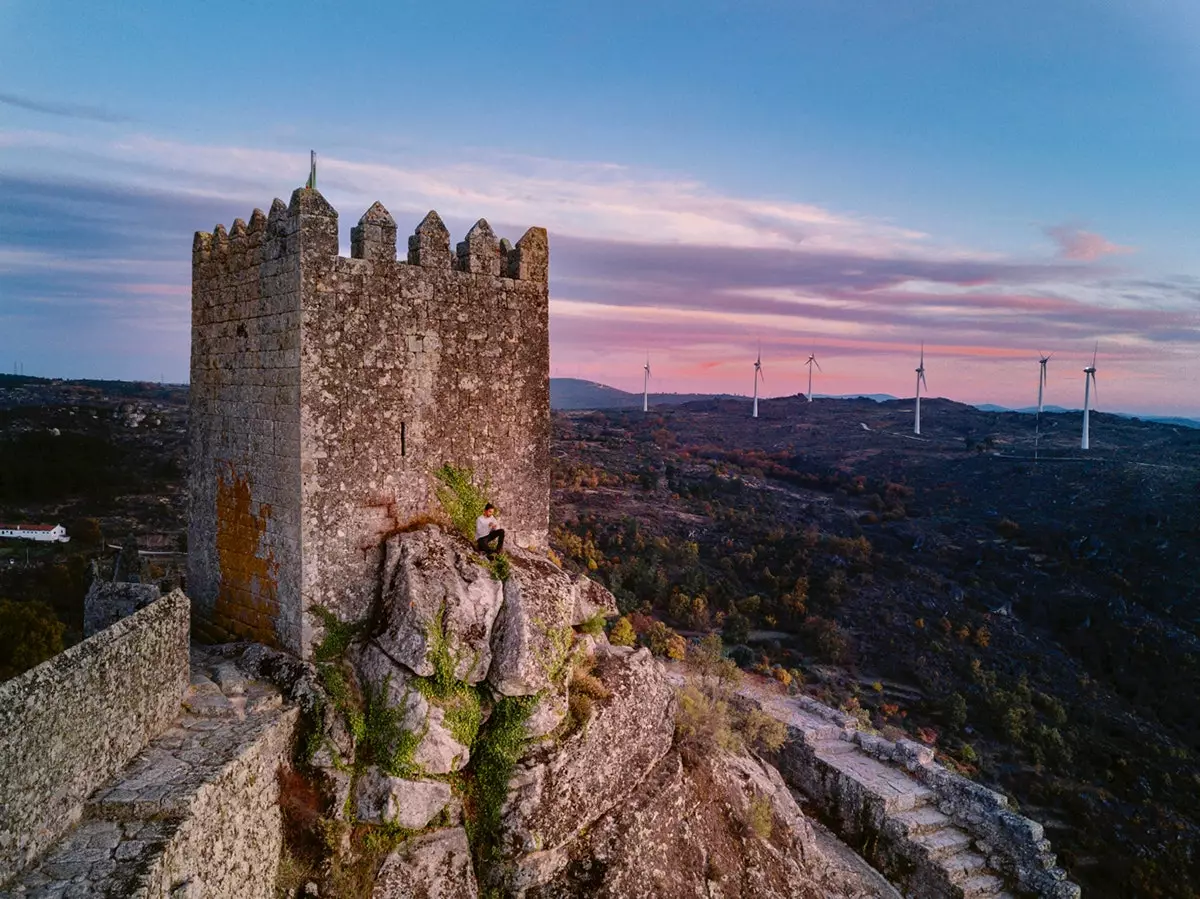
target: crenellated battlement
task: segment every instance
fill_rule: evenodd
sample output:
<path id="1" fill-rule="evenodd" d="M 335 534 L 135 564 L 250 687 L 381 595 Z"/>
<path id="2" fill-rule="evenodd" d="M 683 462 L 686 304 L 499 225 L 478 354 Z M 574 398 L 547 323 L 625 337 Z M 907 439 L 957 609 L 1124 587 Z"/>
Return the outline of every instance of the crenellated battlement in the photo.
<path id="1" fill-rule="evenodd" d="M 436 211 L 430 211 L 408 238 L 407 255 L 398 259 L 397 224 L 382 202 L 374 202 L 351 230 L 351 255 L 347 258 L 376 263 L 393 263 L 445 269 L 466 274 L 546 282 L 548 278 L 548 243 L 545 228 L 529 228 L 514 246 L 508 239 L 499 240 L 486 219 L 480 219 L 452 249 L 451 234 Z M 339 256 L 337 237 L 338 213 L 318 191 L 298 187 L 286 205 L 278 197 L 273 201 L 269 218 L 259 209 L 253 209 L 249 225 L 241 218 L 235 219 L 227 232 L 224 225 L 216 224 L 212 232 L 195 232 L 192 262 L 223 265 L 265 242 L 264 258 L 272 259 L 296 250 L 295 245 L 288 249 L 288 239 L 298 235 L 328 255 Z M 242 264 L 258 264 L 262 259 L 241 260 Z M 264 235 L 264 239 L 256 242 L 255 235 Z"/>
<path id="2" fill-rule="evenodd" d="M 318 191 L 301 187 L 263 211 L 193 236 L 189 585 L 201 633 L 214 639 L 251 638 L 307 655 L 316 622 L 308 612 L 316 605 L 331 609 L 345 619 L 358 618 L 369 608 L 381 537 L 409 519 L 437 509 L 432 472 L 446 462 L 473 468 L 490 483 L 511 543 L 542 545 L 549 525 L 548 241 L 545 229 L 532 227 L 515 244 L 500 239 L 482 218 L 455 245 L 441 217 L 432 210 L 417 224 L 402 251 L 395 219 L 381 202 L 372 203 L 350 230 L 350 255 L 340 256 L 338 212 Z"/>

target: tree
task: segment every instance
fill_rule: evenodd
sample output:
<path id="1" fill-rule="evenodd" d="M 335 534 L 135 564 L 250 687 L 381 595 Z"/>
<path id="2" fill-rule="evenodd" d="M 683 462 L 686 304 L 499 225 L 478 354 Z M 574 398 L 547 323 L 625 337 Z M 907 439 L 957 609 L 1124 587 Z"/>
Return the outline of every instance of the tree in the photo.
<path id="1" fill-rule="evenodd" d="M 632 625 L 627 617 L 622 617 L 617 621 L 609 635 L 609 641 L 612 645 L 621 646 L 633 646 L 636 641 L 636 634 Z"/>
<path id="2" fill-rule="evenodd" d="M 728 643 L 733 644 L 745 643 L 749 639 L 750 620 L 740 612 L 734 611 L 726 619 L 722 634 L 723 639 Z"/>
<path id="3" fill-rule="evenodd" d="M 38 601 L 22 602 L 0 599 L 0 679 L 11 678 L 55 655 L 63 650 L 62 639 L 65 627 L 48 604 Z"/>

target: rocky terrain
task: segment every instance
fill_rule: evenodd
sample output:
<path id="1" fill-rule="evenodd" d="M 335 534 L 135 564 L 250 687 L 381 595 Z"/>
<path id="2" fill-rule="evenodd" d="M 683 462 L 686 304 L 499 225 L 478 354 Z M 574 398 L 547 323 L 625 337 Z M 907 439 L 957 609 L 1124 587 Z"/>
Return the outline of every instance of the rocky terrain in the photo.
<path id="1" fill-rule="evenodd" d="M 1090 895 L 1196 896 L 1200 792 L 1197 636 L 1200 614 L 1193 574 L 1200 544 L 1194 510 L 1200 495 L 1200 433 L 1186 429 L 1096 414 L 1089 455 L 1078 451 L 1079 414 L 997 414 L 934 399 L 924 404 L 922 440 L 911 436 L 911 403 L 848 400 L 767 400 L 757 421 L 749 419 L 744 401 L 716 399 L 652 412 L 574 412 L 555 415 L 554 545 L 565 565 L 609 587 L 644 645 L 666 656 L 669 637 L 652 626 L 659 619 L 690 638 L 716 630 L 735 659 L 794 694 L 816 696 L 891 739 L 907 736 L 934 748 L 941 762 L 1017 797 L 1021 811 L 1043 822 L 1063 862 Z M 0 664 L 11 674 L 39 658 L 12 652 L 35 642 L 41 620 L 10 613 L 48 596 L 70 642 L 79 632 L 91 558 L 112 563 L 106 545 L 134 533 L 144 549 L 176 550 L 183 529 L 184 391 L 152 385 L 114 393 L 101 386 L 42 384 L 0 388 L 4 448 L 27 465 L 62 438 L 87 442 L 64 456 L 79 473 L 44 492 L 0 495 L 0 518 L 60 519 L 74 531 L 72 544 L 0 550 L 0 596 L 10 617 L 0 631 Z M 410 758 L 431 778 L 468 778 L 478 761 L 467 738 L 475 704 L 460 708 L 456 683 L 516 701 L 547 686 L 535 669 L 513 671 L 504 660 L 534 645 L 532 619 L 513 620 L 484 578 L 459 578 L 473 616 L 445 622 L 449 635 L 491 630 L 494 638 L 456 643 L 455 667 L 440 696 L 405 687 L 430 675 L 429 613 L 403 609 L 330 647 L 347 682 L 386 690 L 425 731 Z M 511 845 L 495 839 L 495 861 L 508 871 L 563 864 L 536 889 L 569 896 L 592 876 L 577 861 L 601 856 L 615 873 L 625 862 L 597 828 L 553 848 L 513 826 Z M 678 780 L 670 747 L 643 767 L 642 787 L 692 809 L 699 769 Z M 598 695 L 619 695 L 639 663 L 615 646 L 590 652 Z M 534 727 L 549 734 L 572 719 L 569 689 L 548 692 L 529 713 Z M 389 560 L 390 596 L 421 576 L 396 542 Z M 442 860 L 461 852 L 460 838 L 447 827 L 425 852 Z M 169 579 L 168 557 L 147 557 L 150 580 Z M 527 790 L 532 803 L 553 766 L 543 759 Z M 635 825 L 610 809 L 596 817 L 623 834 Z M 312 751 L 345 790 L 329 746 Z M 540 841 L 548 855 L 514 864 L 522 849 Z M 386 783 L 362 807 L 387 809 Z M 515 585 L 527 567 L 548 563 L 514 557 Z M 612 701 L 588 697 L 596 722 Z M 589 638 L 572 627 L 572 645 L 589 646 Z M 301 801 L 288 820 L 308 820 Z M 353 825 L 346 840 L 365 840 Z"/>
<path id="2" fill-rule="evenodd" d="M 676 691 L 649 650 L 609 645 L 602 622 L 617 613 L 612 595 L 585 577 L 569 575 L 543 555 L 515 549 L 506 580 L 498 580 L 461 538 L 432 525 L 389 538 L 378 606 L 368 620 L 346 624 L 331 617 L 314 667 L 257 646 L 216 648 L 254 676 L 274 681 L 309 714 L 294 783 L 282 796 L 290 833 L 280 895 L 316 882 L 321 895 L 386 899 L 412 896 L 617 897 L 866 897 L 858 875 L 820 850 L 810 826 L 776 770 L 732 744 L 680 747 Z"/>
<path id="3" fill-rule="evenodd" d="M 882 732 L 904 732 L 935 747 L 946 762 L 1016 796 L 1025 812 L 1042 821 L 1070 871 L 1090 895 L 1195 896 L 1200 883 L 1196 857 L 1200 802 L 1200 727 L 1195 700 L 1200 691 L 1200 600 L 1194 580 L 1200 537 L 1194 510 L 1200 495 L 1200 432 L 1094 414 L 1091 453 L 1078 451 L 1079 414 L 1033 416 L 985 412 L 939 399 L 924 404 L 922 438 L 911 435 L 911 402 L 768 400 L 754 421 L 744 401 L 713 401 L 641 412 L 574 412 L 556 418 L 556 541 L 568 560 L 609 585 L 635 624 L 651 640 L 650 618 L 660 617 L 684 633 L 720 629 L 738 661 L 842 707 Z"/>

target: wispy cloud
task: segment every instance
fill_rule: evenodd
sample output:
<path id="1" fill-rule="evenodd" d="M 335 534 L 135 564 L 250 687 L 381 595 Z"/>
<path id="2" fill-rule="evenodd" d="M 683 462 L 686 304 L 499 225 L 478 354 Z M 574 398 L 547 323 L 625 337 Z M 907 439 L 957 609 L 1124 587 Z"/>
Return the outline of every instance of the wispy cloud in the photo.
<path id="1" fill-rule="evenodd" d="M 746 349 L 761 340 L 772 361 L 771 389 L 790 393 L 792 371 L 810 348 L 820 346 L 840 391 L 910 389 L 886 379 L 909 370 L 911 349 L 924 339 L 941 384 L 995 400 L 996 366 L 1022 364 L 1039 348 L 1091 347 L 1095 338 L 1149 375 L 1191 353 L 1200 339 L 1200 281 L 1190 277 L 1136 276 L 1099 260 L 1130 250 L 1073 225 L 1045 229 L 1059 244 L 1055 255 L 1011 257 L 854 212 L 791 201 L 728 195 L 694 180 L 605 163 L 503 157 L 383 160 L 321 157 L 318 184 L 340 212 L 343 246 L 359 213 L 381 199 L 405 230 L 435 207 L 459 234 L 481 215 L 511 238 L 533 223 L 552 230 L 552 347 L 558 371 L 613 381 L 613 362 L 654 350 L 660 378 L 678 380 L 671 389 L 740 389 Z M 31 343 L 54 328 L 143 335 L 163 357 L 177 359 L 176 378 L 186 372 L 191 233 L 243 217 L 300 183 L 307 171 L 307 153 L 229 146 L 204 146 L 139 134 L 84 142 L 51 132 L 0 132 L 0 196 L 0 315 L 28 326 L 8 334 Z"/>
<path id="2" fill-rule="evenodd" d="M 98 107 L 77 103 L 37 99 L 12 93 L 0 92 L 0 103 L 19 109 L 56 116 L 115 124 L 127 123 L 134 121 L 129 117 Z"/>
<path id="3" fill-rule="evenodd" d="M 1136 253 L 1136 248 L 1115 244 L 1098 233 L 1090 232 L 1069 224 L 1045 227 L 1045 233 L 1058 244 L 1060 257 L 1068 260 L 1091 261 L 1110 255 Z"/>

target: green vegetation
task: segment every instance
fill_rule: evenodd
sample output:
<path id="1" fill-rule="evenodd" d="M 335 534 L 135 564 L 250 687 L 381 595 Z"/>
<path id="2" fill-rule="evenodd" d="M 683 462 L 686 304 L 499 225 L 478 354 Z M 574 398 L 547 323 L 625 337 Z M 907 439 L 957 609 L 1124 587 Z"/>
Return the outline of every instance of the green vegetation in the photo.
<path id="1" fill-rule="evenodd" d="M 364 684 L 364 706 L 362 735 L 360 743 L 356 748 L 355 767 L 359 771 L 371 764 L 377 765 L 385 774 L 400 777 L 413 777 L 419 772 L 411 759 L 424 735 L 405 729 L 401 725 L 404 713 L 402 709 L 390 705 L 388 699 L 390 674 L 377 689 Z"/>
<path id="2" fill-rule="evenodd" d="M 628 616 L 624 616 L 617 621 L 609 635 L 609 641 L 612 645 L 619 646 L 632 646 L 636 643 L 637 637 L 632 625 L 629 620 Z"/>
<path id="3" fill-rule="evenodd" d="M 751 828 L 760 839 L 767 840 L 771 837 L 773 829 L 773 809 L 769 798 L 756 793 L 750 800 L 748 811 L 748 822 Z"/>
<path id="4" fill-rule="evenodd" d="M 487 558 L 486 564 L 491 574 L 494 579 L 502 582 L 507 581 L 511 574 L 511 561 L 509 556 L 503 552 L 497 552 Z"/>
<path id="5" fill-rule="evenodd" d="M 526 743 L 526 722 L 539 700 L 539 696 L 501 697 L 495 704 L 484 728 L 472 749 L 472 756 L 464 786 L 467 813 L 467 832 L 478 861 L 485 865 L 493 862 L 500 824 L 500 812 L 507 795 L 509 779 Z"/>
<path id="6" fill-rule="evenodd" d="M 600 636 L 604 631 L 606 622 L 606 618 L 603 612 L 597 611 L 580 625 L 580 630 L 584 633 L 593 636 Z"/>
<path id="7" fill-rule="evenodd" d="M 16 602 L 0 598 L 0 681 L 17 675 L 62 651 L 65 626 L 57 617 L 50 606 L 42 602 Z"/>
<path id="8" fill-rule="evenodd" d="M 482 513 L 487 500 L 488 484 L 477 484 L 473 469 L 445 463 L 433 473 L 439 484 L 436 489 L 436 496 L 455 529 L 468 540 L 474 543 L 475 521 Z"/>

